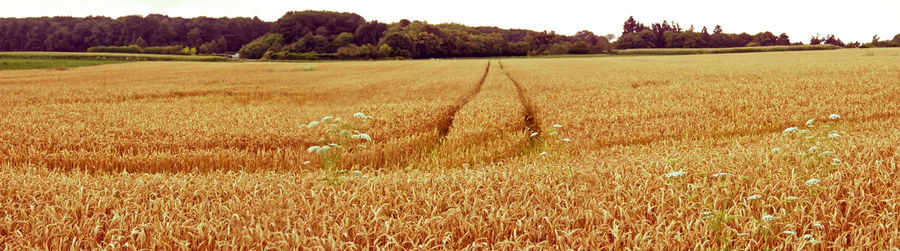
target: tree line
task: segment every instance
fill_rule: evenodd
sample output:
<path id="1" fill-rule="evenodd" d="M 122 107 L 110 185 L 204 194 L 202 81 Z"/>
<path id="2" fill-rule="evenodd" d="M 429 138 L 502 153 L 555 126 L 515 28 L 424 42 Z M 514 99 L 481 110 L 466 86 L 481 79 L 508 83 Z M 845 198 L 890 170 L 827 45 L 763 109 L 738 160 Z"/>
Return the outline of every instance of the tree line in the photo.
<path id="1" fill-rule="evenodd" d="M 125 16 L 114 19 L 101 16 L 81 17 L 0 18 L 0 51 L 79 51 L 184 54 L 210 54 L 239 52 L 241 57 L 255 59 L 350 59 L 474 57 L 609 53 L 616 49 L 651 48 L 712 48 L 783 45 L 798 45 L 804 42 L 794 41 L 785 33 L 777 34 L 767 31 L 751 35 L 747 33 L 725 33 L 719 24 L 710 31 L 704 26 L 698 32 L 692 25 L 685 29 L 676 22 L 665 21 L 647 26 L 630 17 L 623 23 L 623 31 L 617 40 L 614 34 L 601 35 L 585 30 L 570 36 L 544 31 L 490 27 L 474 27 L 453 23 L 433 24 L 405 19 L 391 23 L 368 21 L 354 13 L 306 10 L 288 12 L 275 22 L 266 22 L 256 18 L 212 18 L 208 17 L 184 18 L 153 14 L 145 16 Z M 900 46 L 900 33 L 891 40 L 881 40 L 876 35 L 870 43 L 845 43 L 833 35 L 810 37 L 809 44 L 829 44 L 848 47 L 883 47 Z"/>
<path id="2" fill-rule="evenodd" d="M 91 16 L 83 18 L 69 17 L 5 18 L 0 18 L 0 51 L 50 51 L 83 52 L 92 47 L 111 46 L 164 47 L 180 47 L 203 48 L 205 53 L 221 53 L 238 50 L 245 44 L 270 31 L 272 24 L 256 18 L 216 18 L 202 17 L 190 18 L 172 17 L 156 14 L 151 14 L 146 16 L 125 16 L 114 19 L 102 16 Z"/>
<path id="3" fill-rule="evenodd" d="M 762 32 L 752 35 L 745 33 L 725 33 L 720 25 L 716 25 L 711 34 L 705 25 L 698 33 L 693 25 L 686 29 L 682 28 L 677 22 L 670 23 L 665 20 L 661 23 L 653 23 L 649 27 L 635 20 L 632 15 L 623 23 L 623 31 L 619 39 L 614 43 L 616 49 L 655 48 L 720 48 L 754 46 L 775 46 L 804 45 L 801 41 L 792 42 L 789 36 L 785 32 L 777 36 L 769 31 Z M 862 47 L 900 47 L 900 34 L 896 35 L 892 41 L 879 41 L 876 35 L 871 43 L 862 44 L 858 42 L 846 43 L 832 34 L 822 37 L 817 35 L 809 39 L 809 45 L 827 44 L 849 48 Z"/>
<path id="4" fill-rule="evenodd" d="M 420 21 L 410 21 L 405 19 L 392 23 L 383 23 L 376 21 L 367 21 L 357 14 L 322 11 L 299 11 L 287 13 L 273 24 L 271 32 L 244 46 L 239 53 L 243 58 L 294 59 L 337 58 L 344 59 L 400 57 L 405 58 L 433 58 L 540 55 L 573 53 L 579 54 L 609 52 L 612 48 L 609 36 L 599 36 L 589 31 L 582 31 L 573 36 L 567 36 L 545 31 L 541 32 L 519 29 L 503 29 L 495 27 L 471 27 L 459 24 L 431 24 Z"/>

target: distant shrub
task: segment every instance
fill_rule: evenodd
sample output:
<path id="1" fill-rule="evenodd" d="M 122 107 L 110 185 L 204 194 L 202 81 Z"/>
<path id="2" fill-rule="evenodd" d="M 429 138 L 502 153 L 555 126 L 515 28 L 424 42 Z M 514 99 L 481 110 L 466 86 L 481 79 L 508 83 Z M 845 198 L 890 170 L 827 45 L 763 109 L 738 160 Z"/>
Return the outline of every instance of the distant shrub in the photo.
<path id="1" fill-rule="evenodd" d="M 139 46 L 135 45 L 131 45 L 129 46 L 97 46 L 88 48 L 87 52 L 96 52 L 117 53 L 132 53 L 139 54 L 143 52 Z"/>
<path id="2" fill-rule="evenodd" d="M 149 47 L 143 48 L 143 53 L 148 54 L 155 54 L 176 55 L 186 55 L 181 51 L 185 48 L 182 46 L 159 46 L 157 47 Z"/>

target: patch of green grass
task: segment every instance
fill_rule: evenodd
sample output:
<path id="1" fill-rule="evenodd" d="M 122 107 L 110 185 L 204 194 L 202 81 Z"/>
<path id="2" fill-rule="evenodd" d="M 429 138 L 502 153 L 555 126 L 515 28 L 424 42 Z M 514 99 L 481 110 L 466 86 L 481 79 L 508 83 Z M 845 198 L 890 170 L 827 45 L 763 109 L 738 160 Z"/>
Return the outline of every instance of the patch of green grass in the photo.
<path id="1" fill-rule="evenodd" d="M 227 61 L 228 59 L 224 57 L 212 56 L 198 56 L 176 55 L 141 54 L 115 53 L 96 53 L 74 52 L 0 52 L 0 59 L 10 58 L 27 59 L 39 59 L 92 60 L 134 61 Z"/>
<path id="2" fill-rule="evenodd" d="M 123 63 L 128 61 L 106 60 L 96 60 L 74 59 L 39 59 L 17 58 L 4 58 L 0 57 L 0 70 L 11 70 L 34 69 L 53 69 L 64 70 L 75 67 L 101 65 L 106 64 Z"/>

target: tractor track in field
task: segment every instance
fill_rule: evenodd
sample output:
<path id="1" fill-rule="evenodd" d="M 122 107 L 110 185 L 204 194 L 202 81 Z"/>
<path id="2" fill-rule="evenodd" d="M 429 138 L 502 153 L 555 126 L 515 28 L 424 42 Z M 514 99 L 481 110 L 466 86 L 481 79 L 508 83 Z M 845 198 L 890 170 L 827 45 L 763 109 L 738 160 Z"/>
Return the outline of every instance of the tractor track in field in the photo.
<path id="1" fill-rule="evenodd" d="M 536 110 L 532 102 L 528 97 L 526 89 L 506 71 L 504 71 L 504 67 L 501 61 L 497 61 L 503 74 L 515 85 L 519 100 L 524 109 L 524 124 L 529 135 L 528 142 L 529 147 L 533 147 L 541 141 L 543 131 L 539 123 L 536 118 Z M 534 133 L 539 133 L 539 135 L 531 136 Z"/>
<path id="2" fill-rule="evenodd" d="M 452 106 L 444 113 L 446 114 L 438 124 L 437 128 L 442 141 L 448 135 L 453 124 L 453 121 L 461 109 L 469 103 L 480 93 L 483 86 L 490 71 L 491 61 L 489 60 L 484 72 L 478 83 L 473 90 L 468 93 L 458 102 Z"/>

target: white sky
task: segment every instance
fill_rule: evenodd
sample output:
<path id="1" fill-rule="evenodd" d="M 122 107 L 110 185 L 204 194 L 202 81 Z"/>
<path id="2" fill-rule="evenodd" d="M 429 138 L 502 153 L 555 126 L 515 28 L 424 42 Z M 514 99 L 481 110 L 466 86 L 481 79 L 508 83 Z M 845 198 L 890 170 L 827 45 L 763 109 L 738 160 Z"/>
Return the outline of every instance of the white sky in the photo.
<path id="1" fill-rule="evenodd" d="M 519 28 L 554 31 L 569 35 L 585 29 L 600 35 L 610 33 L 620 35 L 623 22 L 631 15 L 644 24 L 666 20 L 677 20 L 685 30 L 693 23 L 698 32 L 705 24 L 711 33 L 715 24 L 720 24 L 725 32 L 745 32 L 753 34 L 767 30 L 777 34 L 785 32 L 795 41 L 808 42 L 810 37 L 818 33 L 823 37 L 827 34 L 834 34 L 845 42 L 854 41 L 869 42 L 875 33 L 883 39 L 889 39 L 900 32 L 900 0 L 817 0 L 761 0 L 749 1 L 695 0 L 673 1 L 669 0 L 617 1 L 598 0 L 590 1 L 507 1 L 473 0 L 438 1 L 416 0 L 314 0 L 292 1 L 263 0 L 12 0 L 0 0 L 0 17 L 60 16 L 76 16 L 101 15 L 113 17 L 134 14 L 144 15 L 152 13 L 188 17 L 203 16 L 218 17 L 255 16 L 268 21 L 275 21 L 289 10 L 325 10 L 357 13 L 367 19 L 390 23 L 405 18 L 412 20 L 423 20 L 433 23 L 455 22 L 473 26 L 497 26 L 503 28 Z"/>

